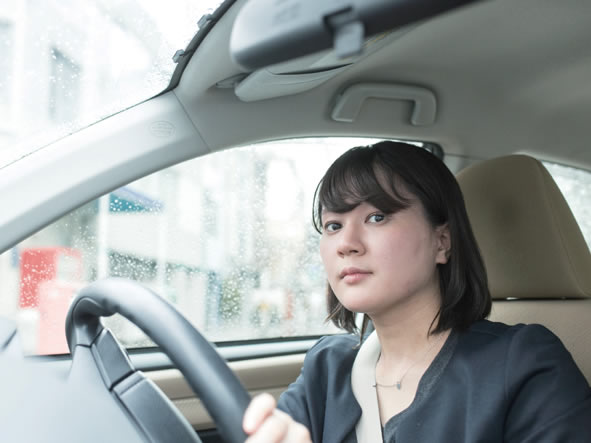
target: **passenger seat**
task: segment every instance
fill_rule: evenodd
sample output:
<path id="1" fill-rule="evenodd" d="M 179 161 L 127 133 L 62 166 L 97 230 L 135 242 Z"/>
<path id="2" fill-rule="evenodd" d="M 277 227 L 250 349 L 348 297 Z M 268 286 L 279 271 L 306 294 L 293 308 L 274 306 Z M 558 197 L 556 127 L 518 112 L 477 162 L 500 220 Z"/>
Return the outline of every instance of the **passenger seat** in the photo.
<path id="1" fill-rule="evenodd" d="M 465 200 L 469 217 L 487 269 L 493 304 L 491 319 L 511 324 L 520 323 L 538 323 L 547 327 L 560 337 L 591 385 L 591 253 L 568 205 L 553 179 L 541 163 L 535 159 L 524 155 L 512 155 L 481 162 L 462 171 L 457 175 Z"/>

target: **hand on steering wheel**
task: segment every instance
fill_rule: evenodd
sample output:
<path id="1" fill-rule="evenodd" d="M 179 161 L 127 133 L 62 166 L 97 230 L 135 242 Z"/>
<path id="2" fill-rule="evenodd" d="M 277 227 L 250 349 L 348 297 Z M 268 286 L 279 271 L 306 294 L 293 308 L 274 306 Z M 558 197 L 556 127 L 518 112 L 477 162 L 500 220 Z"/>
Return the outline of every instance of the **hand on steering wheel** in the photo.
<path id="1" fill-rule="evenodd" d="M 250 404 L 245 413 L 243 423 L 243 427 L 246 433 L 250 435 L 246 443 L 311 443 L 310 435 L 308 429 L 304 426 L 296 422 L 286 413 L 277 409 L 275 399 L 269 394 L 262 394 L 255 397 Z"/>

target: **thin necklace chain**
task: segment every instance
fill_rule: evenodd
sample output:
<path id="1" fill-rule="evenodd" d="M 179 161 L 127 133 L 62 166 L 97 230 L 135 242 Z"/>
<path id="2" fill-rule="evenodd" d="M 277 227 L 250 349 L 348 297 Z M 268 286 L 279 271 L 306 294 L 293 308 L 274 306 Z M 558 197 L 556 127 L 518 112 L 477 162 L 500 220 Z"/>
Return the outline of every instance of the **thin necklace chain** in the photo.
<path id="1" fill-rule="evenodd" d="M 416 360 L 405 370 L 400 379 L 396 381 L 392 384 L 383 384 L 378 382 L 376 378 L 373 388 L 377 387 L 390 388 L 395 387 L 399 390 L 403 389 L 402 388 L 402 383 L 405 377 L 411 369 L 424 359 L 435 346 L 442 338 L 445 335 L 442 333 L 428 348 L 424 354 L 422 354 L 420 358 Z"/>

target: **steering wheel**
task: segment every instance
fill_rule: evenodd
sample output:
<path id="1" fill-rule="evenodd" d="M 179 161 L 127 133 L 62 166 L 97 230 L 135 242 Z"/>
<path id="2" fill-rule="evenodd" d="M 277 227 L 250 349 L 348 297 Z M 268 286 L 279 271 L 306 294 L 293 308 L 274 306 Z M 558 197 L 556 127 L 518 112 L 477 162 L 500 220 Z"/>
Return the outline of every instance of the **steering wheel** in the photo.
<path id="1" fill-rule="evenodd" d="M 203 403 L 215 422 L 223 440 L 233 443 L 243 442 L 247 437 L 242 428 L 242 418 L 251 398 L 240 382 L 213 347 L 174 307 L 152 291 L 135 282 L 119 278 L 112 278 L 92 283 L 80 291 L 71 304 L 66 320 L 66 331 L 69 348 L 74 360 L 79 347 L 90 347 L 108 388 L 113 391 L 113 387 L 125 383 L 129 385 L 138 384 L 137 378 L 144 376 L 133 368 L 125 351 L 100 321 L 100 316 L 109 316 L 118 313 L 139 327 L 149 338 L 155 342 L 181 372 L 191 387 Z M 142 402 L 150 403 L 154 409 L 155 402 L 175 408 L 152 383 L 143 383 L 149 388 L 142 396 Z M 163 414 L 160 410 L 155 414 L 151 411 L 147 422 Z M 193 441 L 200 441 L 191 428 Z M 129 411 L 131 406 L 124 404 L 124 408 Z"/>

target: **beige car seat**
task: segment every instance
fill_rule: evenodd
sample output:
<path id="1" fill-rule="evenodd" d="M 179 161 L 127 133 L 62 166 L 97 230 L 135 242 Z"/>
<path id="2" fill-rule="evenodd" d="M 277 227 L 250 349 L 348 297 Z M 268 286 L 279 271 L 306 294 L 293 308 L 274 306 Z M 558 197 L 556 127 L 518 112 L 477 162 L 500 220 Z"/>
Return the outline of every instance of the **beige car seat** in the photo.
<path id="1" fill-rule="evenodd" d="M 486 266 L 493 303 L 491 319 L 511 324 L 520 323 L 542 323 L 561 339 L 591 384 L 591 253 L 568 205 L 553 179 L 541 163 L 535 159 L 524 155 L 513 155 L 484 161 L 461 171 L 457 177 L 463 192 L 470 220 Z"/>

